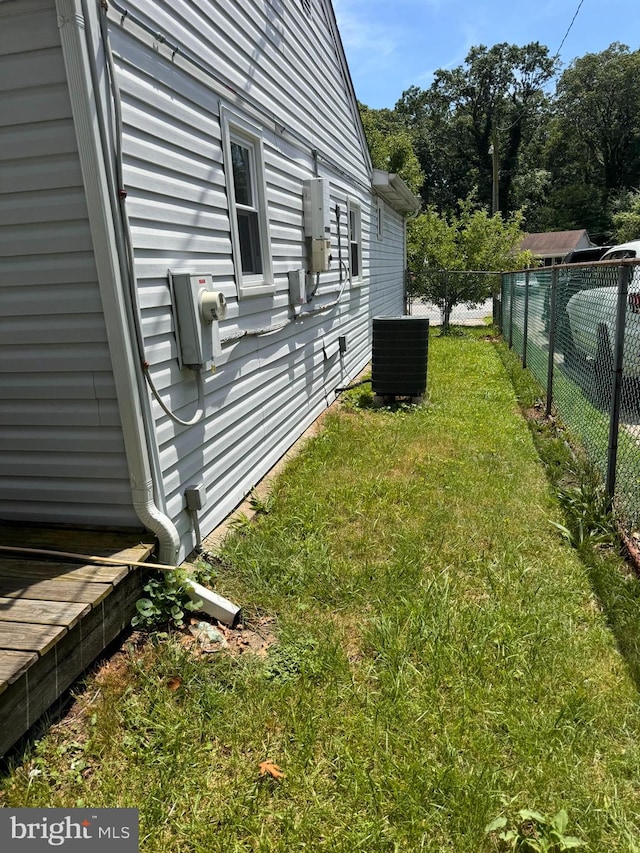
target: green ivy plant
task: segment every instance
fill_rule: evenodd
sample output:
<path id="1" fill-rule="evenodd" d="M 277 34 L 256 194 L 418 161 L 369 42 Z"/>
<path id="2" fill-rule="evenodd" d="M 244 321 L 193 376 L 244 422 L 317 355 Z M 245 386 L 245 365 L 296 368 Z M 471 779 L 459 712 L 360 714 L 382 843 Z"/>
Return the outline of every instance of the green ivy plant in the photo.
<path id="1" fill-rule="evenodd" d="M 561 810 L 551 820 L 533 810 L 523 809 L 518 812 L 520 820 L 516 828 L 508 828 L 507 818 L 499 817 L 489 824 L 485 829 L 486 834 L 496 833 L 498 838 L 502 842 L 501 849 L 515 851 L 519 853 L 558 853 L 584 846 L 585 842 L 576 837 L 565 834 L 568 824 L 568 816 L 566 810 Z"/>
<path id="2" fill-rule="evenodd" d="M 184 628 L 186 613 L 197 610 L 202 606 L 202 602 L 192 601 L 187 590 L 187 572 L 183 569 L 177 569 L 171 572 L 160 572 L 151 576 L 142 589 L 148 594 L 136 601 L 136 613 L 131 621 L 132 626 L 149 630 L 162 627 Z"/>

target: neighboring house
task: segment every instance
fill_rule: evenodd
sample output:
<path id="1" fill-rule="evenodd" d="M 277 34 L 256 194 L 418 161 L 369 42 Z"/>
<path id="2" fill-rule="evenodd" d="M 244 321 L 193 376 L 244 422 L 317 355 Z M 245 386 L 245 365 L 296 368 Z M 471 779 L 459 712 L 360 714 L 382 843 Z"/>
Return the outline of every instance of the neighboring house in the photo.
<path id="1" fill-rule="evenodd" d="M 406 217 L 418 204 L 399 177 L 372 169 L 334 14 L 327 0 L 0 0 L 0 519 L 11 521 L 150 529 L 158 538 L 161 561 L 182 561 L 196 542 L 195 514 L 203 536 L 215 527 L 240 501 L 370 359 L 372 316 L 403 314 Z"/>
<path id="2" fill-rule="evenodd" d="M 539 260 L 543 266 L 550 266 L 554 264 L 561 264 L 569 253 L 578 250 L 590 248 L 596 246 L 591 241 L 585 229 L 527 234 L 522 242 L 520 247 L 522 251 L 527 250 L 531 251 L 535 258 Z"/>

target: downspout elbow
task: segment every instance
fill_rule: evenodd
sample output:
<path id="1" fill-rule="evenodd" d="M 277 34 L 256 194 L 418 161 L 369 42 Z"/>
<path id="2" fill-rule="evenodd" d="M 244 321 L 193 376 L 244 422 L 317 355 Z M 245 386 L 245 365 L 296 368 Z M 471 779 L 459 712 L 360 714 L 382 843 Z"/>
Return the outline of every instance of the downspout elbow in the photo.
<path id="1" fill-rule="evenodd" d="M 158 509 L 154 502 L 152 482 L 150 480 L 141 485 L 132 484 L 132 491 L 133 505 L 136 513 L 143 525 L 157 536 L 159 548 L 158 557 L 159 562 L 171 565 L 177 565 L 179 559 L 180 539 L 177 529 L 171 520 Z"/>

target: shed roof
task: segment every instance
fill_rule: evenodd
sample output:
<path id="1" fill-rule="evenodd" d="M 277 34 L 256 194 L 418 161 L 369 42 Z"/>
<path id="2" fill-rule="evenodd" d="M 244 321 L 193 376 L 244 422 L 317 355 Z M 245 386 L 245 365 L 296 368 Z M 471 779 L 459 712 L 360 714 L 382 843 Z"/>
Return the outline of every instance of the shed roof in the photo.
<path id="1" fill-rule="evenodd" d="M 585 228 L 576 230 L 535 233 L 527 234 L 521 244 L 521 250 L 529 250 L 535 255 L 540 257 L 551 256 L 563 256 L 579 248 L 587 248 L 593 245 Z"/>

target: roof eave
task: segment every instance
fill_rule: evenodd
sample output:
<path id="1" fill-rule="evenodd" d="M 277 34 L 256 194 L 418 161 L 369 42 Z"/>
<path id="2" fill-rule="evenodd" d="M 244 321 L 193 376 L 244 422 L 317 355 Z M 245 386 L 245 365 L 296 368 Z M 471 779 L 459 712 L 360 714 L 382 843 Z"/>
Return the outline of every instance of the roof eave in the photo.
<path id="1" fill-rule="evenodd" d="M 415 213 L 419 210 L 421 203 L 420 199 L 413 194 L 407 185 L 400 176 L 395 173 L 389 173 L 383 170 L 377 169 L 373 170 L 372 184 L 375 192 L 400 213 L 408 214 Z"/>

